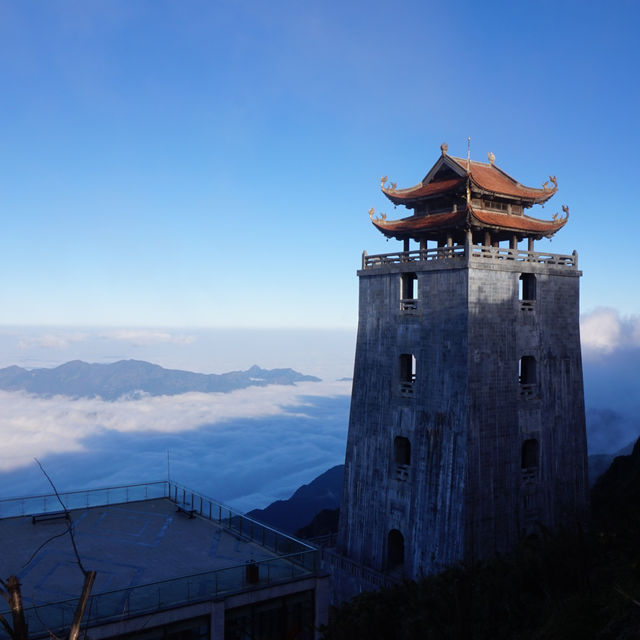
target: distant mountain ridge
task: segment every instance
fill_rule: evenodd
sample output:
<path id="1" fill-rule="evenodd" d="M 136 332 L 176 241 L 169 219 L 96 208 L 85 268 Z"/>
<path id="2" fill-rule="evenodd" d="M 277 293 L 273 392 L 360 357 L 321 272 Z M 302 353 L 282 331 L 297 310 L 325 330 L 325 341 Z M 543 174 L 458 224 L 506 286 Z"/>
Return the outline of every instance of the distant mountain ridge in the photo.
<path id="1" fill-rule="evenodd" d="M 123 360 L 107 364 L 91 363 L 75 360 L 53 368 L 43 368 L 28 370 L 15 365 L 0 370 L 0 389 L 10 391 L 22 390 L 43 396 L 62 395 L 76 398 L 83 397 L 100 397 L 105 400 L 113 400 L 140 392 L 154 396 L 163 395 L 176 395 L 189 392 L 227 392 L 252 386 L 265 386 L 270 384 L 291 385 L 297 382 L 309 381 L 318 382 L 320 378 L 302 374 L 290 368 L 266 370 L 255 365 L 245 371 L 236 371 L 220 374 L 203 374 L 180 370 L 167 369 L 149 362 L 134 360 Z"/>

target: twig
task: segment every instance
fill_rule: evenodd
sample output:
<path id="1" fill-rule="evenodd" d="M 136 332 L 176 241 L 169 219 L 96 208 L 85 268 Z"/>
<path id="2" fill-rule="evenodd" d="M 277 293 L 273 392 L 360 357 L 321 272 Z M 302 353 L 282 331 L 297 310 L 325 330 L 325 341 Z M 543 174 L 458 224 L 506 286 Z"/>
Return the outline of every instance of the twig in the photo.
<path id="1" fill-rule="evenodd" d="M 0 616 L 0 622 L 5 629 L 8 633 L 11 638 L 15 638 L 13 630 L 6 619 L 5 618 L 1 613 Z"/>
<path id="2" fill-rule="evenodd" d="M 81 560 L 76 544 L 73 532 L 73 523 L 71 520 L 70 514 L 66 506 L 62 500 L 52 480 L 45 470 L 40 462 L 36 457 L 34 459 L 49 482 L 61 506 L 68 518 L 67 531 L 69 533 L 72 545 L 76 558 L 79 567 L 86 578 L 89 573 L 84 567 Z"/>
<path id="3" fill-rule="evenodd" d="M 42 543 L 31 556 L 26 563 L 23 564 L 21 568 L 23 569 L 32 561 L 42 548 L 43 548 L 52 541 L 67 534 L 69 532 L 68 529 L 58 534 L 54 535 Z"/>
<path id="4" fill-rule="evenodd" d="M 31 609 L 44 629 L 46 629 L 49 635 L 49 640 L 61 640 L 61 638 L 54 633 L 47 625 L 43 620 L 40 615 L 38 606 L 34 604 Z"/>

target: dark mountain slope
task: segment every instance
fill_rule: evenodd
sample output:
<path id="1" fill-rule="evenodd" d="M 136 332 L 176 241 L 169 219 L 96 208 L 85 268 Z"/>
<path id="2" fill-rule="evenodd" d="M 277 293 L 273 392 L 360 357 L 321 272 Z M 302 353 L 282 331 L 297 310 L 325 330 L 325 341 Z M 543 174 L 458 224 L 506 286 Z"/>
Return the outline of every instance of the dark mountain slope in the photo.
<path id="1" fill-rule="evenodd" d="M 276 501 L 264 509 L 251 510 L 247 515 L 259 521 L 286 532 L 292 534 L 312 521 L 315 515 L 325 509 L 338 509 L 341 499 L 344 465 L 337 465 L 316 478 L 311 483 L 301 486 L 289 499 Z"/>
<path id="2" fill-rule="evenodd" d="M 246 371 L 237 371 L 221 374 L 204 374 L 168 369 L 147 362 L 134 360 L 124 360 L 109 364 L 86 363 L 81 361 L 72 361 L 54 368 L 27 370 L 16 366 L 0 369 L 0 389 L 13 391 L 22 390 L 39 395 L 63 395 L 73 397 L 100 397 L 106 400 L 114 400 L 123 396 L 141 392 L 153 395 L 175 395 L 188 392 L 227 392 L 251 386 L 265 386 L 269 384 L 288 385 L 304 381 L 320 381 L 315 377 L 301 374 L 291 369 L 281 369 L 265 370 L 255 365 Z"/>

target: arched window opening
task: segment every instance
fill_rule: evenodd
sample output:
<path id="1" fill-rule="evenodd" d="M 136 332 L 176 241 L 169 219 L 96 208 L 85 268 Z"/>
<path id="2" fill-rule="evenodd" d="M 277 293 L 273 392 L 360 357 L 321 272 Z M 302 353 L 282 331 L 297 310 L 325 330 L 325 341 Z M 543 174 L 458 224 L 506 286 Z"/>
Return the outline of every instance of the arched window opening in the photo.
<path id="1" fill-rule="evenodd" d="M 536 361 L 534 356 L 524 356 L 520 359 L 519 368 L 519 380 L 521 384 L 536 384 Z"/>
<path id="2" fill-rule="evenodd" d="M 537 383 L 537 364 L 534 356 L 524 356 L 520 358 L 519 365 L 519 375 L 520 391 L 521 395 L 528 396 L 534 395 Z"/>
<path id="3" fill-rule="evenodd" d="M 403 273 L 401 277 L 400 311 L 409 314 L 417 310 L 418 288 L 417 277 L 416 273 Z"/>
<path id="4" fill-rule="evenodd" d="M 397 481 L 406 482 L 409 476 L 409 468 L 411 456 L 411 445 L 408 438 L 401 436 L 395 436 L 393 445 L 395 468 L 395 474 Z"/>
<path id="5" fill-rule="evenodd" d="M 536 299 L 536 276 L 531 273 L 522 273 L 519 278 L 519 297 L 521 309 L 526 310 L 534 310 L 534 303 Z"/>
<path id="6" fill-rule="evenodd" d="M 523 442 L 522 448 L 521 463 L 522 470 L 525 471 L 532 470 L 538 467 L 539 463 L 539 444 L 537 439 L 528 439 Z"/>
<path id="7" fill-rule="evenodd" d="M 416 359 L 414 354 L 401 354 L 399 358 L 399 364 L 400 392 L 404 395 L 412 395 L 414 390 L 414 385 L 416 378 Z"/>
<path id="8" fill-rule="evenodd" d="M 388 535 L 387 553 L 388 567 L 390 569 L 396 568 L 402 566 L 404 563 L 404 538 L 400 531 L 396 529 L 391 529 Z"/>
<path id="9" fill-rule="evenodd" d="M 394 459 L 397 464 L 406 465 L 410 465 L 410 458 L 411 446 L 408 438 L 401 436 L 396 436 L 394 439 Z"/>

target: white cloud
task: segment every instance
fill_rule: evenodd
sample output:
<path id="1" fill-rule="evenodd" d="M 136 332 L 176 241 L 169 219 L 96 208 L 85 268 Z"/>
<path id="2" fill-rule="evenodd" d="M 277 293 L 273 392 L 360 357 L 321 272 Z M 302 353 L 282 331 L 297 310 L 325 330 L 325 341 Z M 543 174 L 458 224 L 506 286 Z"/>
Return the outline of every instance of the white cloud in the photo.
<path id="1" fill-rule="evenodd" d="M 100 337 L 108 340 L 112 340 L 129 343 L 136 346 L 147 346 L 157 344 L 180 344 L 184 345 L 194 343 L 195 337 L 190 335 L 176 334 L 164 331 L 146 330 L 117 330 L 112 332 L 101 333 Z"/>
<path id="2" fill-rule="evenodd" d="M 581 337 L 583 349 L 594 352 L 607 353 L 624 346 L 640 346 L 640 316 L 634 316 L 622 317 L 617 310 L 608 308 L 599 308 L 581 317 Z"/>
<path id="3" fill-rule="evenodd" d="M 292 386 L 276 385 L 249 388 L 227 393 L 189 393 L 171 396 L 146 396 L 109 402 L 98 399 L 72 399 L 62 396 L 44 398 L 21 392 L 0 391 L 0 399 L 3 409 L 0 419 L 0 440 L 3 444 L 0 454 L 0 471 L 12 470 L 30 463 L 34 457 L 44 458 L 45 454 L 82 451 L 86 439 L 106 431 L 122 433 L 149 432 L 174 434 L 198 428 L 203 425 L 214 425 L 238 418 L 256 418 L 280 415 L 305 415 L 305 396 L 324 397 L 347 396 L 350 392 L 350 382 L 315 383 L 309 382 Z"/>
<path id="4" fill-rule="evenodd" d="M 60 350 L 68 348 L 71 343 L 83 342 L 87 340 L 89 336 L 85 333 L 69 333 L 65 332 L 60 334 L 48 333 L 43 335 L 26 337 L 20 339 L 18 343 L 18 349 L 23 350 L 38 348 L 44 348 Z"/>

